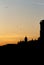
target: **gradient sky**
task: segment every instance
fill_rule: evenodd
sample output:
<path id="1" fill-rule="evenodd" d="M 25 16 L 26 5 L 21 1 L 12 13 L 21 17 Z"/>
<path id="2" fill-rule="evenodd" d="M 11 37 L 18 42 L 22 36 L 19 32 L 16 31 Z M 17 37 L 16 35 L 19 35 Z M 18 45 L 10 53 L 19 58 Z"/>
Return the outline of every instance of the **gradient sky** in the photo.
<path id="1" fill-rule="evenodd" d="M 36 39 L 38 38 L 40 33 L 39 34 L 40 28 L 40 24 L 39 26 L 40 20 L 44 19 L 44 0 L 0 0 L 0 42 L 4 41 L 8 42 L 9 41 L 13 42 L 16 41 L 20 40 L 24 38 L 24 36 L 26 36 L 30 39 L 33 39 L 31 38 Z M 0 43 L 0 44 L 1 44 L 2 43 Z"/>

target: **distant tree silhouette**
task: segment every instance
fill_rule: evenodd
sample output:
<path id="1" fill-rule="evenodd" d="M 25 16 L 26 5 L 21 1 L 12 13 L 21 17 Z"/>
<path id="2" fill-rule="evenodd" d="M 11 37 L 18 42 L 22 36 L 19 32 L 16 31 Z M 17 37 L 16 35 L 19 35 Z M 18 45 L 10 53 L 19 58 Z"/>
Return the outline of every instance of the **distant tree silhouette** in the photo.
<path id="1" fill-rule="evenodd" d="M 27 36 L 26 38 L 25 36 L 24 41 L 27 42 L 28 40 Z"/>

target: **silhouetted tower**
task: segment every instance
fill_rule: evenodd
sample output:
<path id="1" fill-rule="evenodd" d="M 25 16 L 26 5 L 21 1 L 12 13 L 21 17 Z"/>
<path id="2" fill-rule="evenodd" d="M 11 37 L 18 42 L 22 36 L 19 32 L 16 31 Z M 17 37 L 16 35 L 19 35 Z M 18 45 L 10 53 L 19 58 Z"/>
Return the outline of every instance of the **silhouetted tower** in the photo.
<path id="1" fill-rule="evenodd" d="M 40 36 L 41 40 L 44 40 L 44 20 L 41 20 L 40 25 Z"/>
<path id="2" fill-rule="evenodd" d="M 28 40 L 28 38 L 26 36 L 24 40 L 26 43 Z"/>

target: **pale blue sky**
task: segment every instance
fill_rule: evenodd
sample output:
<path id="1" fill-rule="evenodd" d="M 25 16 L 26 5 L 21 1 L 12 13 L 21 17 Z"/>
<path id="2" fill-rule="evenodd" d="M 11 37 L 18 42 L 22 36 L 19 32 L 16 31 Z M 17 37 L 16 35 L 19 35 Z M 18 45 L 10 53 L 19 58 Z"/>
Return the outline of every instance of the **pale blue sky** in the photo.
<path id="1" fill-rule="evenodd" d="M 44 0 L 0 0 L 0 35 L 3 35 L 1 36 L 6 35 L 11 35 L 16 36 L 14 35 L 26 36 L 24 35 L 28 36 L 37 37 L 39 36 L 39 23 L 41 19 L 44 19 Z"/>

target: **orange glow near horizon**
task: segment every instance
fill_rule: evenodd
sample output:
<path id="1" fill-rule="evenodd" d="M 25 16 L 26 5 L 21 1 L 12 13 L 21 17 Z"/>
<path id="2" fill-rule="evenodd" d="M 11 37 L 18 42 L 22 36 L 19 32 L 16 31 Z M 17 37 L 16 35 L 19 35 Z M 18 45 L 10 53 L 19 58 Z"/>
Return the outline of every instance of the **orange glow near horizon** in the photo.
<path id="1" fill-rule="evenodd" d="M 21 40 L 21 41 L 25 39 L 24 38 L 26 35 L 28 38 L 28 40 L 34 39 L 38 39 L 39 36 L 40 38 L 40 20 L 44 19 L 44 13 L 43 15 L 44 11 L 44 0 L 0 0 L 0 45 L 4 45 L 8 43 L 16 43 Z"/>
<path id="2" fill-rule="evenodd" d="M 3 35 L 5 36 L 0 36 L 0 46 L 8 44 L 16 44 L 20 41 L 23 41 L 25 36 L 21 35 L 23 36 L 19 35 L 20 36 L 16 35 L 17 36 L 5 35 L 7 36 Z M 35 40 L 36 39 L 37 41 L 38 37 L 36 36 L 31 37 L 33 36 L 27 36 L 28 40 L 33 40 L 31 39 Z"/>

